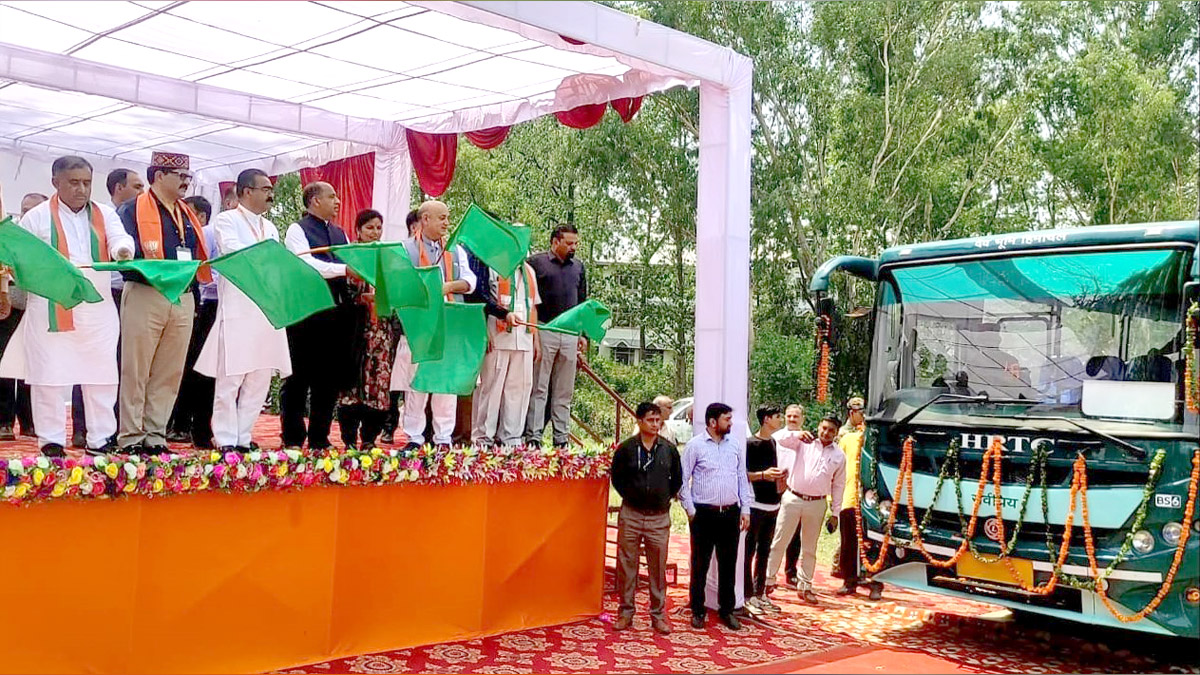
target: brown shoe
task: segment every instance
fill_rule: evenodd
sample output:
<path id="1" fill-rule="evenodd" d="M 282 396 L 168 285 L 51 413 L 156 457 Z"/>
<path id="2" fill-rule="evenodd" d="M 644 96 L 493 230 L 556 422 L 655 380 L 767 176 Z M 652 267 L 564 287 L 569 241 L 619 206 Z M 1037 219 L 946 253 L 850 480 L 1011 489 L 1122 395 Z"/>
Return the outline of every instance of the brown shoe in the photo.
<path id="1" fill-rule="evenodd" d="M 809 589 L 807 589 L 798 593 L 799 598 L 806 603 L 814 606 L 819 604 L 818 597 Z"/>
<path id="2" fill-rule="evenodd" d="M 632 622 L 632 617 L 627 615 L 620 615 L 613 624 L 613 629 L 616 631 L 620 631 L 628 629 Z"/>
<path id="3" fill-rule="evenodd" d="M 653 630 L 662 635 L 669 635 L 671 632 L 671 627 L 669 621 L 662 617 L 654 617 L 652 620 L 652 624 Z"/>

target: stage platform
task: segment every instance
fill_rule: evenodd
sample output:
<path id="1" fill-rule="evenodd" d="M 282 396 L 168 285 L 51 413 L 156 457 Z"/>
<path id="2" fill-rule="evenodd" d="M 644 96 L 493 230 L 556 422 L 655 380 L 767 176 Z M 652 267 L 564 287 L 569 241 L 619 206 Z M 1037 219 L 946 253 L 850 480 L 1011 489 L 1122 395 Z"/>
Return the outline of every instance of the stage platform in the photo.
<path id="1" fill-rule="evenodd" d="M 470 483 L 447 479 L 447 484 L 332 485 L 242 493 L 212 489 L 168 496 L 62 497 L 0 505 L 0 532 L 5 533 L 0 572 L 7 581 L 0 618 L 0 672 L 263 672 L 367 653 L 470 638 L 585 619 L 602 612 L 604 531 L 608 488 L 606 477 L 590 476 Z M 35 451 L 23 443 L 4 445 L 5 456 L 19 459 Z M 259 442 L 270 448 L 272 419 L 267 417 Z"/>

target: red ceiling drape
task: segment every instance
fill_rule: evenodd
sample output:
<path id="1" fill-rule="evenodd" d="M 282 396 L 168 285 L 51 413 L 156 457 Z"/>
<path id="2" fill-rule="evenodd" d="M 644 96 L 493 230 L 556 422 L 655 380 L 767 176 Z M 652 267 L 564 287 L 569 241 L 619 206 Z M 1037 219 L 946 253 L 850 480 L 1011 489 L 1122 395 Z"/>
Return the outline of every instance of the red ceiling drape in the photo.
<path id="1" fill-rule="evenodd" d="M 640 109 L 644 97 L 638 96 L 639 97 L 615 99 L 609 103 L 622 119 L 624 123 L 630 122 Z"/>
<path id="2" fill-rule="evenodd" d="M 429 195 L 435 197 L 441 196 L 450 185 L 455 168 L 458 134 L 429 134 L 406 129 L 406 135 L 411 160 L 422 190 Z"/>
<path id="3" fill-rule="evenodd" d="M 302 168 L 299 172 L 302 186 L 318 180 L 326 182 L 333 186 L 341 201 L 340 213 L 335 222 L 342 227 L 351 241 L 355 240 L 354 224 L 356 216 L 360 211 L 371 207 L 373 194 L 375 153 L 368 153 L 329 162 L 316 168 Z"/>
<path id="4" fill-rule="evenodd" d="M 506 138 L 510 131 L 511 127 L 507 126 L 503 126 L 464 133 L 465 137 L 474 145 L 482 149 L 492 149 L 500 145 Z"/>
<path id="5" fill-rule="evenodd" d="M 585 129 L 596 125 L 601 121 L 607 108 L 605 103 L 581 105 L 573 109 L 554 113 L 556 117 L 563 125 L 577 129 Z"/>

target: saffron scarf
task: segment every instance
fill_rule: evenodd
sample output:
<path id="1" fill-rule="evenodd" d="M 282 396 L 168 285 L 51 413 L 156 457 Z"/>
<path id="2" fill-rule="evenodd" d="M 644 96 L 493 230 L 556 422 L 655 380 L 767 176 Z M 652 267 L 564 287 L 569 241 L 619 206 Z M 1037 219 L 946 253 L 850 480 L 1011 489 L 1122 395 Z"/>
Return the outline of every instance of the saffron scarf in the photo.
<path id="1" fill-rule="evenodd" d="M 135 211 L 139 239 L 142 247 L 143 255 L 146 259 L 164 259 L 163 242 L 163 228 L 157 200 L 147 189 L 136 198 Z M 208 258 L 207 242 L 195 212 L 184 201 L 177 201 L 177 206 L 188 221 L 195 235 L 197 243 L 198 259 L 203 262 L 207 262 Z M 198 269 L 196 276 L 201 282 L 212 283 L 211 269 L 205 264 Z M 176 222 L 180 241 L 185 242 L 183 227 Z"/>
<path id="2" fill-rule="evenodd" d="M 87 211 L 90 228 L 91 256 L 94 262 L 110 262 L 103 214 L 89 201 L 84 207 Z M 58 195 L 51 196 L 49 207 L 51 223 L 51 245 L 69 261 L 70 255 L 68 241 L 59 216 L 60 201 Z M 74 331 L 73 311 L 55 303 L 50 303 L 49 322 L 49 330 L 53 333 Z"/>

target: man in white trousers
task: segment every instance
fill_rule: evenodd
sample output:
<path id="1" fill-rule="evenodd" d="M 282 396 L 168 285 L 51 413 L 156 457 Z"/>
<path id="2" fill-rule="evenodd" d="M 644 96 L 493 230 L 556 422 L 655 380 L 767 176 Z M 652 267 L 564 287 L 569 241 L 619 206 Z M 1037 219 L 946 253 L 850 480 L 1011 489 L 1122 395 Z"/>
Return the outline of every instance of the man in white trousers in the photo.
<path id="1" fill-rule="evenodd" d="M 116 355 L 119 333 L 117 311 L 109 292 L 110 274 L 89 269 L 80 270 L 101 292 L 101 303 L 82 303 L 68 310 L 32 294 L 28 296 L 26 312 L 0 367 L 0 376 L 25 379 L 31 387 L 32 416 L 42 454 L 48 457 L 63 457 L 66 438 L 66 409 L 74 385 L 81 385 L 88 431 L 86 440 L 88 454 L 104 454 L 117 451 L 111 440 L 117 430 L 115 410 L 118 382 Z M 127 234 L 112 207 L 90 201 L 93 168 L 84 158 L 64 155 L 52 163 L 52 183 L 57 193 L 29 211 L 19 225 L 52 246 L 76 265 L 133 258 L 133 238 Z"/>
<path id="2" fill-rule="evenodd" d="M 273 373 L 277 371 L 286 379 L 292 372 L 286 330 L 274 328 L 260 309 L 239 289 L 226 278 L 219 278 L 216 321 L 197 360 L 195 371 L 215 379 L 212 425 L 214 443 L 223 453 L 231 450 L 246 451 L 253 449 L 252 430 L 269 393 Z M 263 216 L 273 203 L 273 187 L 267 175 L 259 169 L 246 169 L 239 174 L 236 185 L 237 207 L 217 214 L 212 223 L 218 249 L 221 254 L 228 254 L 268 239 L 279 241 L 278 228 Z"/>
<path id="3" fill-rule="evenodd" d="M 418 219 L 414 227 L 414 236 L 404 242 L 413 264 L 421 267 L 438 266 L 443 278 L 442 290 L 448 301 L 462 302 L 462 296 L 473 292 L 478 279 L 471 269 L 463 246 L 456 245 L 451 249 L 446 249 L 446 237 L 450 223 L 448 207 L 440 201 L 425 201 L 418 209 Z M 408 448 L 420 447 L 425 444 L 426 404 L 431 403 L 433 422 L 433 443 L 438 446 L 447 446 L 451 444 L 456 419 L 457 397 L 452 394 L 430 394 L 410 389 L 416 369 L 406 337 L 402 337 L 399 343 L 392 373 L 391 390 L 406 391 L 402 425 L 409 440 Z"/>
<path id="4" fill-rule="evenodd" d="M 520 444 L 524 430 L 529 401 L 533 386 L 533 366 L 540 356 L 540 339 L 536 327 L 538 323 L 536 305 L 541 302 L 532 268 L 523 262 L 510 278 L 502 278 L 497 274 L 490 275 L 490 299 L 488 303 L 488 351 L 484 358 L 480 375 L 481 382 L 475 391 L 472 406 L 473 425 L 471 439 L 473 444 L 515 446 Z"/>

